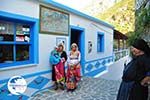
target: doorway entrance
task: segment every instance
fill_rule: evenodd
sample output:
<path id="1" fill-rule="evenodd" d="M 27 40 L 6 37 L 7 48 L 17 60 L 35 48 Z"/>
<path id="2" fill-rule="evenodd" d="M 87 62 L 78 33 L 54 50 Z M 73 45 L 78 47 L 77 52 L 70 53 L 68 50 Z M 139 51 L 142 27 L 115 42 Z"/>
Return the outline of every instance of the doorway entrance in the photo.
<path id="1" fill-rule="evenodd" d="M 81 66 L 82 74 L 83 76 L 84 73 L 84 63 L 85 59 L 84 61 L 85 55 L 84 54 L 85 50 L 84 47 L 85 49 L 84 44 L 85 40 L 84 37 L 85 39 L 84 34 L 84 29 L 79 27 L 73 26 L 71 28 L 70 41 L 70 47 L 72 43 L 76 43 L 78 46 L 78 50 L 80 51 L 81 55 L 81 64 L 82 68 Z"/>
<path id="2" fill-rule="evenodd" d="M 81 50 L 80 43 L 81 45 L 80 41 L 81 42 L 80 40 L 82 32 L 82 31 L 74 29 L 71 29 L 71 37 L 70 46 L 72 43 L 76 43 L 78 46 L 79 51 Z"/>

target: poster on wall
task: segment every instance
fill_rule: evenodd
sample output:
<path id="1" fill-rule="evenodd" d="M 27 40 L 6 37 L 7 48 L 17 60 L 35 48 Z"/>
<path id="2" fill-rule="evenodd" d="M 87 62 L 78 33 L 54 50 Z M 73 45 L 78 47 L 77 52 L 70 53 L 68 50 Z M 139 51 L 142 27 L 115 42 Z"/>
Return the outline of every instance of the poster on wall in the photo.
<path id="1" fill-rule="evenodd" d="M 64 47 L 65 52 L 66 50 L 66 38 L 56 38 L 56 45 L 59 46 L 57 45 L 62 44 Z"/>
<path id="2" fill-rule="evenodd" d="M 88 53 L 91 53 L 92 51 L 92 42 L 90 41 L 88 41 Z"/>
<path id="3" fill-rule="evenodd" d="M 55 9 L 49 7 L 41 6 L 40 7 L 40 33 L 54 34 L 57 35 L 68 35 L 69 31 L 69 14 Z"/>

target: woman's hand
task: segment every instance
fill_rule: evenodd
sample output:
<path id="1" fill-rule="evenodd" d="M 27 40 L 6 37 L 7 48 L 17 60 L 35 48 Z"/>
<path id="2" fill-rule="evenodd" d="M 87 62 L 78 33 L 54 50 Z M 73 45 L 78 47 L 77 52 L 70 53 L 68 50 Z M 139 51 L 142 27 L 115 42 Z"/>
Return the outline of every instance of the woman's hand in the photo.
<path id="1" fill-rule="evenodd" d="M 142 87 L 143 86 L 147 86 L 146 85 L 150 84 L 150 76 L 146 76 L 141 82 Z"/>

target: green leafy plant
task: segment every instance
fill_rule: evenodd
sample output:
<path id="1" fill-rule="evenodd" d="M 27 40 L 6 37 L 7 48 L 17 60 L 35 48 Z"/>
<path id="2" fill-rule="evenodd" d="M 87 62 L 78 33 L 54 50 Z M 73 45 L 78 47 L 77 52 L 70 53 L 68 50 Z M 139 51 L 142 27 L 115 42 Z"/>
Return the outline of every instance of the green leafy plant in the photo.
<path id="1" fill-rule="evenodd" d="M 149 8 L 145 8 L 144 5 L 143 3 L 143 5 L 140 9 L 135 12 L 135 31 L 130 33 L 129 31 L 128 35 L 129 39 L 128 40 L 128 44 L 131 45 L 134 41 L 135 39 L 140 38 L 145 34 L 146 34 L 146 29 L 150 27 L 150 6 Z"/>

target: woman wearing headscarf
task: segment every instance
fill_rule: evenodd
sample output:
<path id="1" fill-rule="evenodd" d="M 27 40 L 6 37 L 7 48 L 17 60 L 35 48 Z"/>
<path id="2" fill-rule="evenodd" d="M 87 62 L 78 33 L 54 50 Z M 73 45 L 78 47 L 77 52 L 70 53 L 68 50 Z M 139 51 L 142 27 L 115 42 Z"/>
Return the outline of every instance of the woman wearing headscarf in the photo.
<path id="1" fill-rule="evenodd" d="M 67 77 L 66 84 L 68 92 L 69 91 L 74 91 L 76 89 L 77 85 L 77 84 L 80 80 L 81 76 L 80 71 L 80 66 L 81 68 L 80 63 L 81 55 L 79 51 L 78 52 L 78 47 L 76 43 L 73 43 L 71 46 L 71 50 L 68 56 L 68 62 Z"/>
<path id="2" fill-rule="evenodd" d="M 56 91 L 59 87 L 59 85 L 63 85 L 65 81 L 64 68 L 64 63 L 63 65 L 64 61 L 65 60 L 62 60 L 60 55 L 58 51 L 59 51 L 58 47 L 55 47 L 55 48 L 51 53 L 49 60 L 50 64 L 51 62 L 52 68 L 52 80 L 54 83 L 55 89 Z M 65 88 L 60 88 L 63 89 Z"/>
<path id="3" fill-rule="evenodd" d="M 63 81 L 66 81 L 65 68 L 65 64 L 67 60 L 67 54 L 65 50 L 64 52 L 64 46 L 61 42 L 58 46 L 58 51 L 61 58 L 62 63 L 63 61 L 64 74 L 65 78 L 64 76 L 65 80 Z M 60 87 L 63 91 L 64 89 L 65 84 L 60 83 L 61 87 Z"/>
<path id="4" fill-rule="evenodd" d="M 65 63 L 67 60 L 67 54 L 65 50 L 64 52 L 64 45 L 63 44 L 59 44 L 58 47 L 58 51 L 63 62 L 65 65 Z"/>
<path id="5" fill-rule="evenodd" d="M 131 50 L 132 56 L 132 60 L 127 64 L 125 64 L 125 67 L 123 73 L 122 80 L 118 93 L 117 100 L 147 100 L 148 98 L 148 84 L 150 80 L 150 49 L 146 42 L 142 39 L 137 39 L 132 45 Z"/>

